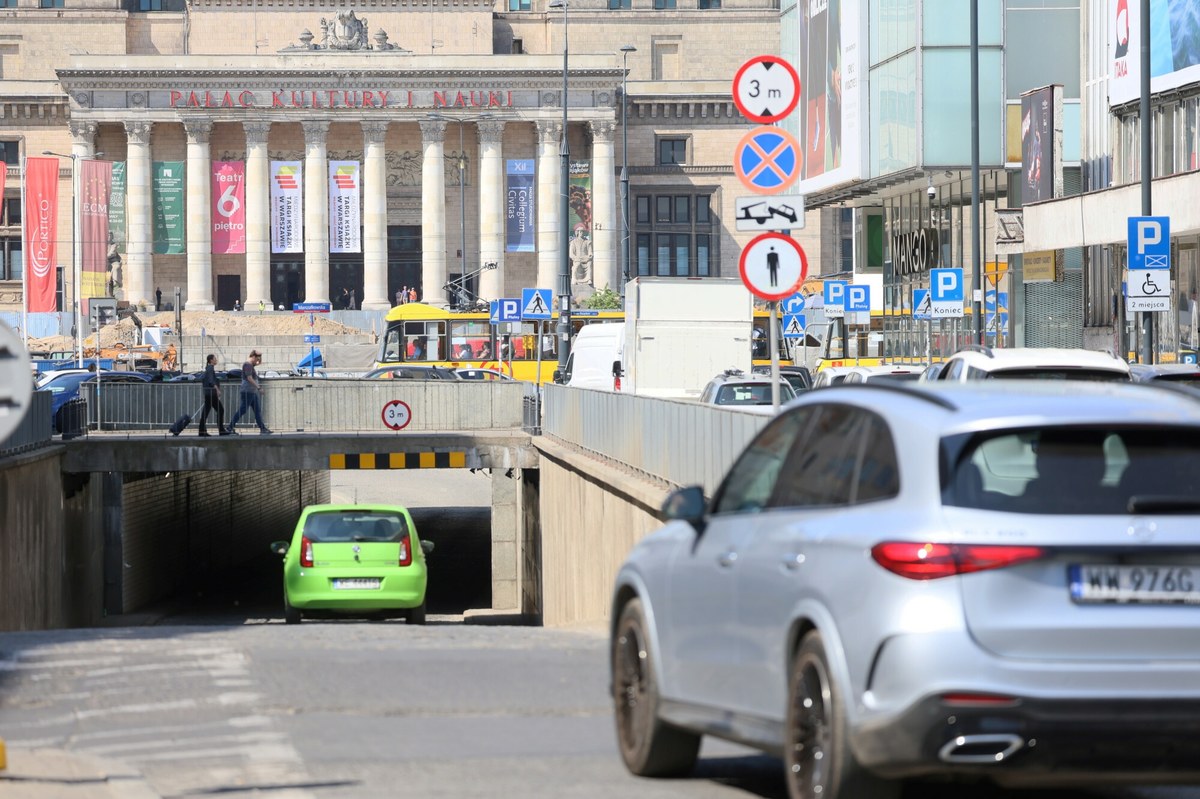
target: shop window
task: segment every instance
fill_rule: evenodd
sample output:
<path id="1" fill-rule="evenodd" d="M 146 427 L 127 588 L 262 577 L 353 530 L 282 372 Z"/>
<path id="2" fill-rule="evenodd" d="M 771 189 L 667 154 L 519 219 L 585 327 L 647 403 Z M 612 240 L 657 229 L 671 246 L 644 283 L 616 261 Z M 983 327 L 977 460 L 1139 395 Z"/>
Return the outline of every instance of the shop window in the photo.
<path id="1" fill-rule="evenodd" d="M 680 165 L 686 163 L 686 148 L 687 140 L 682 138 L 664 138 L 659 140 L 658 153 L 658 165 Z"/>
<path id="2" fill-rule="evenodd" d="M 710 195 L 680 193 L 636 196 L 637 218 L 635 239 L 637 274 L 676 277 L 707 277 L 717 274 L 718 253 L 713 250 L 716 240 Z"/>

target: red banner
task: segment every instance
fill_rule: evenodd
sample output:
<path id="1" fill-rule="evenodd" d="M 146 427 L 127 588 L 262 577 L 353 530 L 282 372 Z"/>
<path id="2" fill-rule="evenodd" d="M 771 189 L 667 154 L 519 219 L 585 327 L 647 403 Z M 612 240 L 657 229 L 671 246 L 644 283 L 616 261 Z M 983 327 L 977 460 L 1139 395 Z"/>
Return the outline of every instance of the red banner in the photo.
<path id="1" fill-rule="evenodd" d="M 26 298 L 27 310 L 32 313 L 56 311 L 57 217 L 59 163 L 57 158 L 30 157 L 26 159 L 25 178 L 25 238 L 24 249 L 27 267 Z"/>
<path id="2" fill-rule="evenodd" d="M 212 166 L 212 253 L 217 254 L 238 254 L 246 252 L 245 210 L 245 166 L 243 161 L 213 161 Z"/>
<path id="3" fill-rule="evenodd" d="M 85 298 L 108 296 L 107 283 L 107 263 L 109 224 L 109 207 L 112 183 L 112 162 L 88 159 L 79 159 L 81 197 L 79 206 L 82 267 L 80 295 Z"/>

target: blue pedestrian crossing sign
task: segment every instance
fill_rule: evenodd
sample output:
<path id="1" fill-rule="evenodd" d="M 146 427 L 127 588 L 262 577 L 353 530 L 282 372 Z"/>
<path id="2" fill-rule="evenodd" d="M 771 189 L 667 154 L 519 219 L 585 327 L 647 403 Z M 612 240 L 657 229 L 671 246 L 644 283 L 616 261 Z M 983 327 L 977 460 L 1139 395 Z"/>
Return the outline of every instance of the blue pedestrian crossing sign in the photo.
<path id="1" fill-rule="evenodd" d="M 914 320 L 925 321 L 932 319 L 932 309 L 929 290 L 914 288 L 912 306 Z"/>
<path id="2" fill-rule="evenodd" d="M 791 188 L 798 175 L 800 160 L 800 146 L 793 136 L 781 128 L 770 126 L 759 126 L 745 135 L 735 149 L 734 166 L 736 174 L 747 189 L 762 194 L 775 194 L 783 192 Z"/>
<path id="3" fill-rule="evenodd" d="M 783 319 L 783 338 L 803 338 L 805 334 L 805 315 L 801 313 L 795 314 L 784 314 Z"/>
<path id="4" fill-rule="evenodd" d="M 521 319 L 526 320 L 551 320 L 552 308 L 552 293 L 550 289 L 542 288 L 523 288 L 522 292 L 521 305 Z"/>

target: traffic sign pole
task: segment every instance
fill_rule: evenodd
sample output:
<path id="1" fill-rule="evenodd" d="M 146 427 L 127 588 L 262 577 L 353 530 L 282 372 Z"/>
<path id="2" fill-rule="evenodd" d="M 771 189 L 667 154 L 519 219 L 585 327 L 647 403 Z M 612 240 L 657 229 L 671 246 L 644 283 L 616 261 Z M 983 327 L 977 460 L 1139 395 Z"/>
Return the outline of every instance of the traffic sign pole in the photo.
<path id="1" fill-rule="evenodd" d="M 770 340 L 771 372 L 771 391 L 773 411 L 777 414 L 780 408 L 780 390 L 779 381 L 780 377 L 778 344 L 779 332 L 777 312 L 778 312 L 778 301 L 772 301 L 769 306 L 770 312 L 769 332 Z"/>

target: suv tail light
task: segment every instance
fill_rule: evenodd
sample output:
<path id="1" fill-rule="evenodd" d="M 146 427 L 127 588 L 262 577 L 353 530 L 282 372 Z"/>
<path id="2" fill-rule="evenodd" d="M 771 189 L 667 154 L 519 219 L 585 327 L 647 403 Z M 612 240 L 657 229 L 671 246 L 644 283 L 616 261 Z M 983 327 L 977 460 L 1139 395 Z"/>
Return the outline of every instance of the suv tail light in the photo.
<path id="1" fill-rule="evenodd" d="M 311 568 L 314 566 L 313 557 L 313 551 L 312 542 L 306 537 L 302 537 L 301 543 L 300 560 L 300 566 Z"/>
<path id="2" fill-rule="evenodd" d="M 887 570 L 906 578 L 917 580 L 926 580 L 1012 566 L 1042 557 L 1045 553 L 1044 548 L 1031 546 L 981 545 L 957 545 L 911 542 L 883 542 L 872 548 L 872 558 Z"/>
<path id="3" fill-rule="evenodd" d="M 412 562 L 412 552 L 410 536 L 406 533 L 400 540 L 399 545 L 399 553 L 398 566 L 409 566 Z"/>

